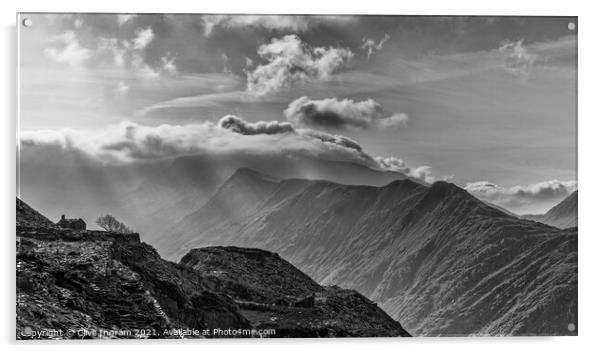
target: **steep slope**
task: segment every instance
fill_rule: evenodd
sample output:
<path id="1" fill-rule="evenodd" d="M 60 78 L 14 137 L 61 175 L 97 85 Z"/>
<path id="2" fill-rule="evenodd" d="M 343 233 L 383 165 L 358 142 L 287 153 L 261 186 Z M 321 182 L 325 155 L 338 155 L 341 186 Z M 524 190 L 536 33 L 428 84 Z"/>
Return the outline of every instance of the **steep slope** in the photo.
<path id="1" fill-rule="evenodd" d="M 18 198 L 16 198 L 16 226 L 32 226 L 53 227 L 56 225 L 47 218 L 32 208 L 27 204 Z"/>
<path id="2" fill-rule="evenodd" d="M 196 249 L 186 256 L 190 263 L 176 264 L 162 259 L 153 247 L 141 242 L 137 233 L 128 235 L 97 231 L 74 231 L 57 227 L 18 199 L 17 207 L 17 339 L 116 338 L 249 337 L 408 336 L 400 325 L 374 304 L 356 292 L 322 287 L 275 254 L 253 249 Z M 319 296 L 321 302 L 313 300 Z"/>
<path id="3" fill-rule="evenodd" d="M 524 218 L 540 222 L 559 228 L 563 229 L 577 226 L 578 202 L 578 196 L 577 191 L 575 191 L 561 202 L 542 215 L 529 215 L 523 216 Z"/>
<path id="4" fill-rule="evenodd" d="M 277 327 L 280 336 L 305 336 L 310 337 L 318 335 L 333 336 L 410 336 L 406 331 L 375 304 L 353 290 L 345 290 L 334 286 L 322 287 L 282 258 L 277 254 L 262 250 L 232 247 L 211 247 L 193 250 L 183 257 L 181 264 L 219 279 L 219 291 L 226 293 L 241 307 L 243 315 L 256 327 Z"/>
<path id="5" fill-rule="evenodd" d="M 226 182 L 205 206 L 185 218 L 174 230 L 174 237 L 158 248 L 170 258 L 180 258 L 188 249 L 204 245 L 229 245 L 259 247 L 277 252 L 321 284 L 334 284 L 355 289 L 378 303 L 414 335 L 465 335 L 469 334 L 520 335 L 571 335 L 577 332 L 568 330 L 569 323 L 576 324 L 577 239 L 576 230 L 566 231 L 514 217 L 487 205 L 453 184 L 438 181 L 429 187 L 408 180 L 396 181 L 382 187 L 340 185 L 331 182 L 291 180 L 265 183 L 262 197 L 254 190 L 249 203 L 237 202 L 245 212 L 236 207 L 216 210 L 223 200 L 247 197 L 248 190 L 236 188 L 243 179 L 254 179 L 253 173 L 236 173 L 232 178 L 236 183 Z"/>

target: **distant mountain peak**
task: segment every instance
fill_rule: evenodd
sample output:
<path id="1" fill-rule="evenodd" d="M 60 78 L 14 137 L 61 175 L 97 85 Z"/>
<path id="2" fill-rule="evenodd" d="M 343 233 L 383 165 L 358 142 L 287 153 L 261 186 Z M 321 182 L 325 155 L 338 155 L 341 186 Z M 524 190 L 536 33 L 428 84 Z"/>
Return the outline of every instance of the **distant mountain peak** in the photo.
<path id="1" fill-rule="evenodd" d="M 436 181 L 432 184 L 431 185 L 431 189 L 434 191 L 455 192 L 465 193 L 468 194 L 468 192 L 462 188 L 453 183 L 448 182 L 444 181 Z"/>
<path id="2" fill-rule="evenodd" d="M 470 200 L 474 200 L 480 203 L 482 202 L 476 199 L 465 190 L 452 183 L 441 181 L 436 181 L 428 188 L 428 192 L 426 193 L 425 198 L 432 200 L 438 203 L 448 200 L 452 198 L 460 198 Z"/>
<path id="3" fill-rule="evenodd" d="M 578 204 L 578 192 L 576 190 L 558 204 L 550 209 L 549 211 L 542 215 L 526 215 L 522 217 L 563 229 L 577 226 Z"/>
<path id="4" fill-rule="evenodd" d="M 420 184 L 413 180 L 408 178 L 409 179 L 400 179 L 394 180 L 383 187 L 383 188 L 390 189 L 402 188 L 411 187 L 413 188 L 418 187 L 424 187 L 424 185 Z"/>

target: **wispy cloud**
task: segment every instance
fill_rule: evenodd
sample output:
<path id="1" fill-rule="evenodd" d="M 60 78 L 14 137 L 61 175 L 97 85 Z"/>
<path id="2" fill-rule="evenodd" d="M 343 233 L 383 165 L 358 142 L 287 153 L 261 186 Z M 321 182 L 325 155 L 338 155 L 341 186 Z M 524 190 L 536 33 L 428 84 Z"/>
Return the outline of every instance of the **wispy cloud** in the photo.
<path id="1" fill-rule="evenodd" d="M 360 48 L 366 50 L 367 60 L 370 60 L 371 56 L 377 52 L 383 49 L 384 44 L 390 39 L 390 38 L 389 34 L 385 33 L 383 37 L 377 42 L 376 40 L 369 38 L 363 38 L 362 41 L 362 45 Z"/>
<path id="2" fill-rule="evenodd" d="M 58 63 L 62 63 L 77 67 L 92 57 L 92 51 L 81 46 L 74 32 L 72 31 L 68 31 L 51 39 L 52 42 L 58 42 L 62 44 L 62 48 L 51 47 L 44 50 L 45 56 Z"/>
<path id="3" fill-rule="evenodd" d="M 124 82 L 123 81 L 119 81 L 115 89 L 114 88 L 114 93 L 119 96 L 123 96 L 127 94 L 129 90 L 129 86 Z"/>
<path id="4" fill-rule="evenodd" d="M 506 40 L 501 43 L 499 50 L 505 57 L 503 66 L 505 70 L 519 77 L 523 80 L 527 80 L 532 70 L 533 66 L 538 59 L 538 56 L 525 46 L 523 44 L 523 40 L 515 41 L 515 42 Z"/>
<path id="5" fill-rule="evenodd" d="M 118 23 L 121 27 L 122 26 L 127 23 L 134 19 L 134 18 L 138 16 L 135 14 L 118 14 L 117 17 Z"/>
<path id="6" fill-rule="evenodd" d="M 133 38 L 127 40 L 102 36 L 96 39 L 95 47 L 83 47 L 80 43 L 77 33 L 73 31 L 68 31 L 51 38 L 51 42 L 62 44 L 58 46 L 52 46 L 44 49 L 45 56 L 55 62 L 69 65 L 75 67 L 84 66 L 88 68 L 97 67 L 105 67 L 122 68 L 138 74 L 140 78 L 156 79 L 163 75 L 175 76 L 178 71 L 172 55 L 168 53 L 161 59 L 160 64 L 151 66 L 146 60 L 145 50 L 155 38 L 154 32 L 150 26 L 145 29 L 138 27 Z"/>
<path id="7" fill-rule="evenodd" d="M 203 15 L 202 20 L 204 27 L 204 36 L 211 36 L 216 28 L 231 29 L 245 29 L 254 28 L 298 32 L 303 32 L 321 24 L 346 24 L 355 21 L 355 17 L 351 16 L 299 16 L 277 15 Z"/>

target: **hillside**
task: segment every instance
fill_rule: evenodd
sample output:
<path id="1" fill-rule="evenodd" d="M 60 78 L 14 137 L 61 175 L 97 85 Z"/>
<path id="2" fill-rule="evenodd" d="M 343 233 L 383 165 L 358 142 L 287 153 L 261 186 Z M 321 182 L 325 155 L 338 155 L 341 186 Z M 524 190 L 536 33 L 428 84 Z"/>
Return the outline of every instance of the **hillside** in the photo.
<path id="1" fill-rule="evenodd" d="M 32 208 L 27 204 L 18 198 L 16 198 L 16 223 L 17 227 L 24 226 L 29 226 L 34 227 L 38 226 L 43 227 L 53 227 L 56 225 L 47 218 Z"/>
<path id="2" fill-rule="evenodd" d="M 357 290 L 380 305 L 413 335 L 575 335 L 577 330 L 569 330 L 568 325 L 577 321 L 577 229 L 564 231 L 538 223 L 520 219 L 485 204 L 453 184 L 438 181 L 429 187 L 408 180 L 396 181 L 382 187 L 344 185 L 323 181 L 291 180 L 276 181 L 243 168 L 234 174 L 204 206 L 184 218 L 173 231 L 174 237 L 158 245 L 160 251 L 173 259 L 181 258 L 189 249 L 200 246 L 227 245 L 263 248 L 278 253 L 319 283 L 326 285 L 333 284 Z"/>
<path id="3" fill-rule="evenodd" d="M 374 304 L 356 292 L 332 287 L 322 287 L 276 254 L 254 249 L 226 248 L 194 249 L 186 256 L 188 260 L 178 264 L 161 259 L 155 249 L 140 241 L 138 234 L 125 235 L 100 231 L 76 231 L 59 228 L 23 202 L 17 200 L 17 317 L 16 334 L 18 339 L 119 338 L 284 337 L 381 336 L 408 336 L 399 323 L 393 320 Z"/>
<path id="4" fill-rule="evenodd" d="M 526 215 L 524 218 L 547 224 L 562 229 L 569 228 L 577 226 L 578 202 L 578 192 L 576 191 L 570 195 L 543 215 Z"/>

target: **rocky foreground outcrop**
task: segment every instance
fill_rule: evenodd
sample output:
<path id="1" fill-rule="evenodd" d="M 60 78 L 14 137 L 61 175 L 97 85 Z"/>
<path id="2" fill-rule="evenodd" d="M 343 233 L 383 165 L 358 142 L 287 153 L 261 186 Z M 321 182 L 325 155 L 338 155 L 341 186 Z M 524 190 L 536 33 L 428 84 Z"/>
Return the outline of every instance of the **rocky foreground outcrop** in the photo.
<path id="1" fill-rule="evenodd" d="M 322 287 L 276 254 L 256 249 L 226 248 L 195 249 L 179 264 L 163 260 L 152 246 L 140 242 L 138 234 L 127 235 L 97 231 L 78 231 L 60 228 L 21 201 L 17 199 L 17 339 L 121 338 L 154 338 L 285 337 L 380 336 L 408 336 L 407 332 L 373 303 L 356 292 L 335 287 Z"/>

